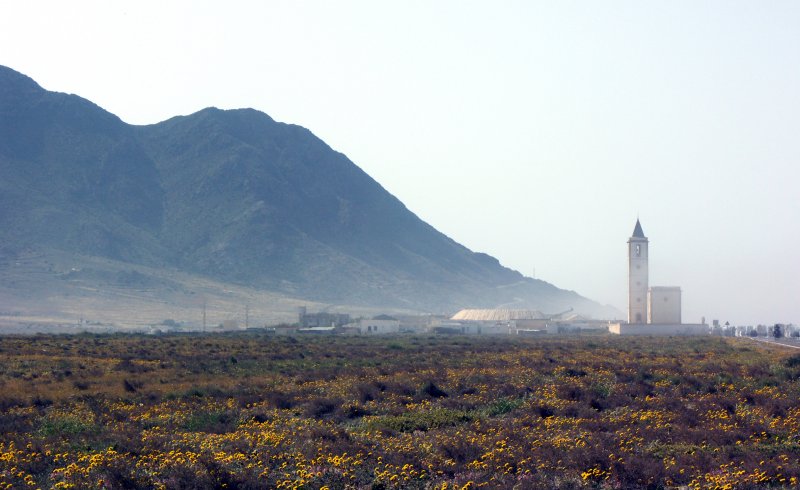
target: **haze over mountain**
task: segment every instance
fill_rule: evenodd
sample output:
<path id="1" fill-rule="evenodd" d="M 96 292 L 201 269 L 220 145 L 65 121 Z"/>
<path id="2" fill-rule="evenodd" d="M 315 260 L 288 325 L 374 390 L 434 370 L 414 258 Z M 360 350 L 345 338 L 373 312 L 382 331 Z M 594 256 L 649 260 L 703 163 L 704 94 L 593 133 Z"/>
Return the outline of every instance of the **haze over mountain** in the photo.
<path id="1" fill-rule="evenodd" d="M 397 308 L 430 312 L 449 312 L 465 307 L 526 307 L 552 312 L 572 307 L 579 312 L 599 314 L 603 307 L 576 294 L 505 268 L 493 257 L 471 251 L 429 226 L 342 154 L 335 151 L 304 127 L 276 122 L 265 114 L 252 109 L 226 110 L 211 108 L 148 126 L 132 126 L 82 97 L 46 91 L 31 79 L 6 67 L 0 67 L 0 253 L 6 264 L 31 251 L 49 256 L 95 257 L 152 270 L 169 269 L 227 283 L 249 286 L 298 298 L 338 304 Z M 56 280 L 69 280 L 69 275 L 53 273 Z"/>

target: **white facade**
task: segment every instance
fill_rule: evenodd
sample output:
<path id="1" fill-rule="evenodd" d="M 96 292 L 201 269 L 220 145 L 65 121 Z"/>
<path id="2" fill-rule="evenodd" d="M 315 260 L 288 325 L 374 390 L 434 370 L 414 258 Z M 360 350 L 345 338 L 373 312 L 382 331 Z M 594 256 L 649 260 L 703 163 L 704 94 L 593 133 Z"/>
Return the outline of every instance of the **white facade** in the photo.
<path id="1" fill-rule="evenodd" d="M 488 322 L 483 324 L 479 326 L 478 334 L 489 335 L 508 335 L 513 332 L 516 332 L 517 328 L 516 323 L 517 322 L 512 321 L 508 322 L 500 322 L 492 323 Z"/>
<path id="2" fill-rule="evenodd" d="M 504 322 L 482 321 L 450 320 L 445 320 L 437 323 L 431 330 L 434 333 L 470 335 L 509 335 L 517 332 L 517 325 L 515 321 Z"/>
<path id="3" fill-rule="evenodd" d="M 646 324 L 640 325 L 622 324 L 618 324 L 609 325 L 609 332 L 613 334 L 624 335 L 665 336 L 684 336 L 709 335 L 709 326 L 705 324 Z"/>
<path id="4" fill-rule="evenodd" d="M 681 324 L 681 291 L 680 287 L 658 287 L 654 286 L 649 289 L 648 294 L 648 323 L 655 324 Z"/>
<path id="5" fill-rule="evenodd" d="M 395 319 L 360 319 L 357 325 L 361 334 L 373 335 L 380 334 L 392 334 L 399 333 L 399 321 Z"/>

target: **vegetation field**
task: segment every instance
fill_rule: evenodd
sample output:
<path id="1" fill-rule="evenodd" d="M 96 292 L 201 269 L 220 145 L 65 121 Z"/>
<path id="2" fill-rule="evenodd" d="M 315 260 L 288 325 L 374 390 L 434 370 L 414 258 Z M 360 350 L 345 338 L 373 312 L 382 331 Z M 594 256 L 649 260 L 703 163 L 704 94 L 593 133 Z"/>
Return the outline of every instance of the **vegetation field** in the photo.
<path id="1" fill-rule="evenodd" d="M 229 488 L 653 488 L 786 488 L 799 485 L 800 471 L 800 355 L 741 339 L 604 337 L 527 339 L 496 337 L 291 338 L 249 334 L 144 337 L 127 335 L 0 337 L 0 488 L 146 488 L 150 489 Z"/>

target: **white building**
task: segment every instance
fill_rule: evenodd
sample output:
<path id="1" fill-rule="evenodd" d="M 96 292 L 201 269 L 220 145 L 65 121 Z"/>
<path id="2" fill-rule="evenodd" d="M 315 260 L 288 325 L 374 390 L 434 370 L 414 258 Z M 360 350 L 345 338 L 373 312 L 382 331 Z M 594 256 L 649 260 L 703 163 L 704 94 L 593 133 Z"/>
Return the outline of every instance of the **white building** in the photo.
<path id="1" fill-rule="evenodd" d="M 681 291 L 680 287 L 654 287 L 649 288 L 648 295 L 648 323 L 653 324 L 681 324 Z"/>
<path id="2" fill-rule="evenodd" d="M 380 315 L 371 319 L 361 319 L 356 322 L 345 325 L 344 329 L 348 330 L 353 330 L 360 334 L 372 335 L 393 334 L 399 333 L 400 329 L 400 321 L 394 318 L 386 315 Z"/>
<path id="3" fill-rule="evenodd" d="M 516 334 L 518 330 L 539 329 L 544 329 L 548 320 L 540 311 L 521 309 L 464 309 L 452 316 L 450 320 L 437 326 L 434 332 L 486 335 L 503 335 Z"/>
<path id="4" fill-rule="evenodd" d="M 649 240 L 644 234 L 638 218 L 633 233 L 628 240 L 628 267 L 629 271 L 628 284 L 628 323 L 620 323 L 609 325 L 609 332 L 624 335 L 707 335 L 709 330 L 706 324 L 683 324 L 681 317 L 681 291 L 679 287 L 649 287 Z"/>

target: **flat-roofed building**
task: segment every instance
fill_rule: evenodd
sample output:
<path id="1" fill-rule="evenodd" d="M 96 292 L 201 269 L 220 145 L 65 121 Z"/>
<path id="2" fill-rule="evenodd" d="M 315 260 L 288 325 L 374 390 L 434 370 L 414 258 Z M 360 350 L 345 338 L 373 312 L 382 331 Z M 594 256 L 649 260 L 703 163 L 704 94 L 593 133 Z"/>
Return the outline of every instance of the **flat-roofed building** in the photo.
<path id="1" fill-rule="evenodd" d="M 681 291 L 680 287 L 653 286 L 648 290 L 648 323 L 653 324 L 681 324 Z"/>

